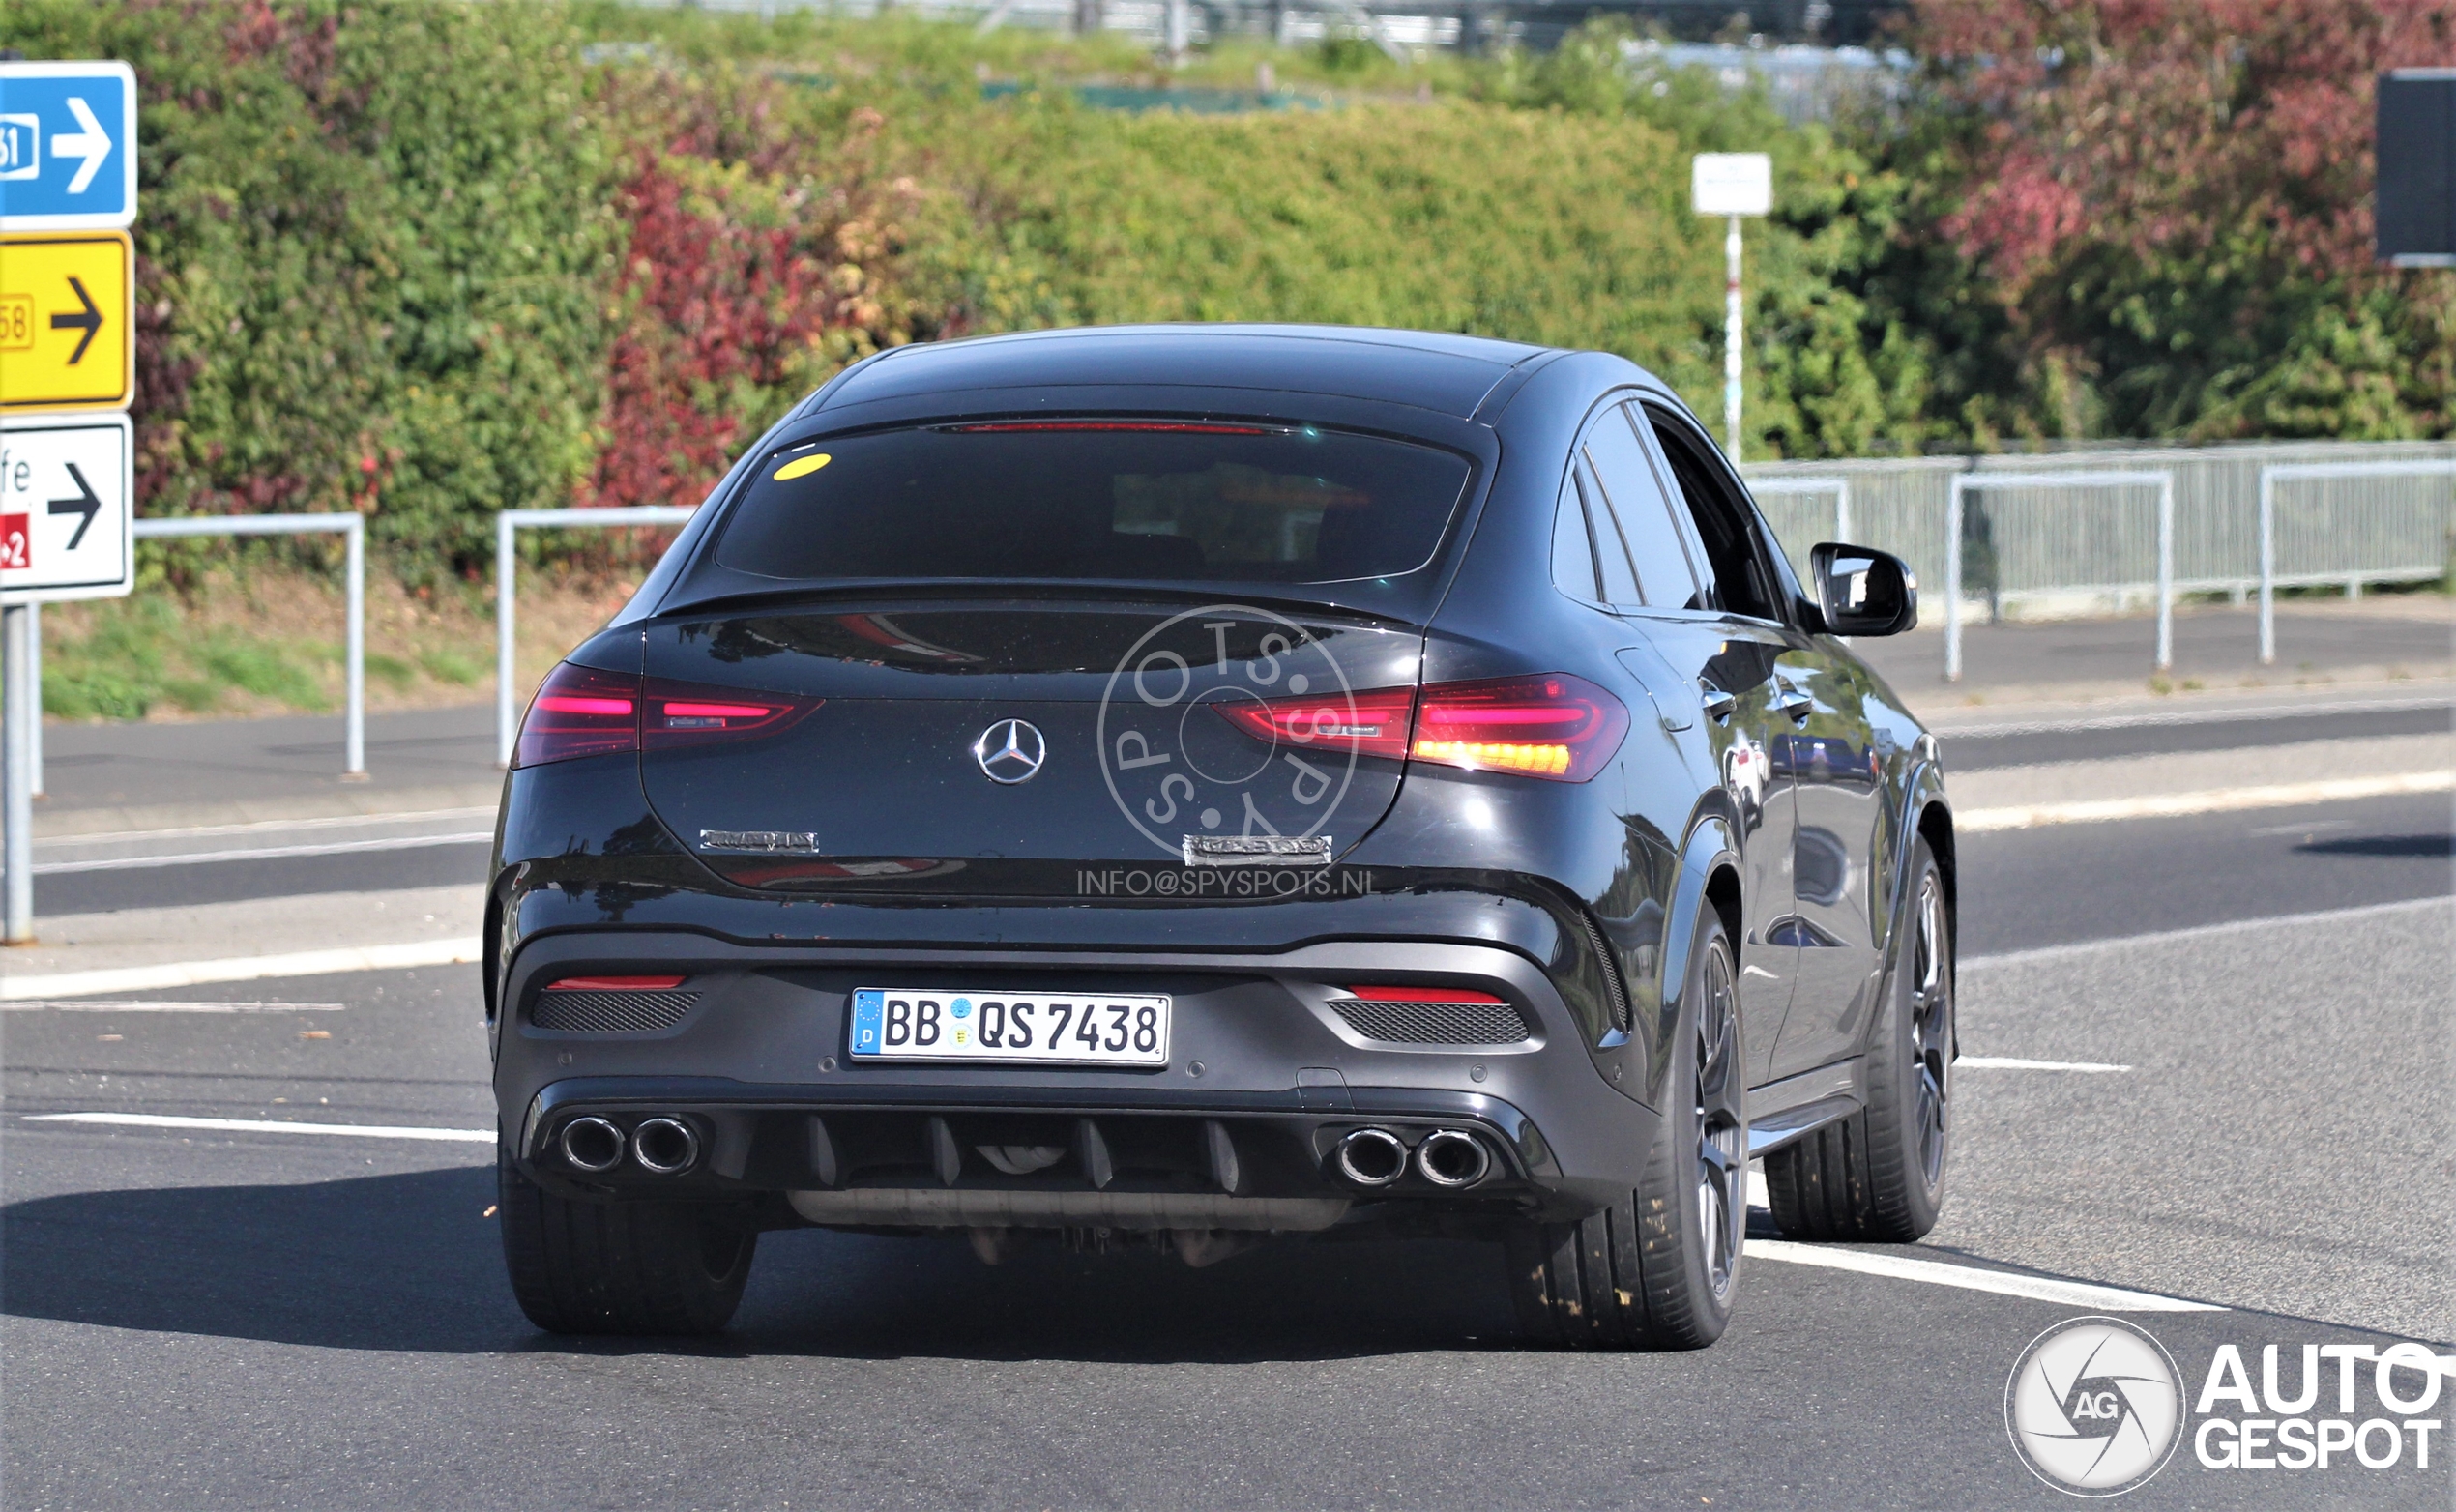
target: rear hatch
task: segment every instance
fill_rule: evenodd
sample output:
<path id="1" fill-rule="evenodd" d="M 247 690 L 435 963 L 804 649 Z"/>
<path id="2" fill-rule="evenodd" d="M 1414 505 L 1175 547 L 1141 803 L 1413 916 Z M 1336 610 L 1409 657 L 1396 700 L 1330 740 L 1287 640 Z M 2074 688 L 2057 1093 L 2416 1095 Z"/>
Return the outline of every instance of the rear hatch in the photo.
<path id="1" fill-rule="evenodd" d="M 1186 887 L 1188 838 L 1286 836 L 1318 842 L 1329 857 L 1349 851 L 1391 805 L 1399 784 L 1422 631 L 1345 615 L 1214 604 L 904 599 L 653 623 L 646 627 L 643 781 L 658 817 L 715 870 L 743 886 L 793 892 L 1005 895 L 1172 895 Z M 716 738 L 730 719 L 740 737 Z"/>

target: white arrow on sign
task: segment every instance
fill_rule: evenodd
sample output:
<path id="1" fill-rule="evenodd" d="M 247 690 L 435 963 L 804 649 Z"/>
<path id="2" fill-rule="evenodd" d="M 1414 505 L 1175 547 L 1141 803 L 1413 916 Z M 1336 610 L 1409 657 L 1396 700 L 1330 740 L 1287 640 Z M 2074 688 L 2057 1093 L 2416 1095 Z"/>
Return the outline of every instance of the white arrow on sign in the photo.
<path id="1" fill-rule="evenodd" d="M 69 193 L 84 193 L 111 150 L 110 138 L 84 99 L 73 95 L 66 101 L 80 129 L 76 133 L 54 133 L 51 145 L 53 158 L 83 159 L 68 187 Z"/>

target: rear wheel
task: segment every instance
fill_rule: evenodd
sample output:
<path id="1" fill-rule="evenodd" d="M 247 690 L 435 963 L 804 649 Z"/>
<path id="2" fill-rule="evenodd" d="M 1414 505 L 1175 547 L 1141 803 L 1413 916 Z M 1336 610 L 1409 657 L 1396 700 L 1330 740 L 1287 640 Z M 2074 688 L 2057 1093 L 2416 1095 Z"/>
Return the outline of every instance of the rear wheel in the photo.
<path id="1" fill-rule="evenodd" d="M 1771 1215 L 1786 1236 L 1800 1239 L 1908 1242 L 1927 1235 L 1941 1215 L 1950 1146 L 1949 1064 L 1955 1053 L 1953 930 L 1940 868 L 1925 839 L 1919 840 L 1914 858 L 1914 893 L 1910 932 L 1900 941 L 1866 1062 L 1867 1102 L 1862 1111 L 1769 1156 L 1766 1171 Z"/>
<path id="2" fill-rule="evenodd" d="M 523 1311 L 539 1327 L 558 1333 L 676 1336 L 721 1331 L 738 1305 L 756 1247 L 756 1232 L 728 1223 L 705 1205 L 657 1202 L 594 1202 L 565 1198 L 541 1188 L 521 1174 L 506 1149 L 499 1149 L 499 1207 L 506 1259 L 513 1293 Z"/>
<path id="3" fill-rule="evenodd" d="M 1732 951 L 1719 917 L 1709 911 L 1693 949 L 1660 1134 L 1647 1163 L 1643 1185 L 1591 1217 L 1572 1224 L 1524 1224 L 1509 1234 L 1508 1265 L 1522 1327 L 1531 1338 L 1555 1347 L 1672 1350 L 1703 1348 L 1719 1338 L 1730 1319 L 1745 1222 L 1746 1123 L 1737 978 Z"/>

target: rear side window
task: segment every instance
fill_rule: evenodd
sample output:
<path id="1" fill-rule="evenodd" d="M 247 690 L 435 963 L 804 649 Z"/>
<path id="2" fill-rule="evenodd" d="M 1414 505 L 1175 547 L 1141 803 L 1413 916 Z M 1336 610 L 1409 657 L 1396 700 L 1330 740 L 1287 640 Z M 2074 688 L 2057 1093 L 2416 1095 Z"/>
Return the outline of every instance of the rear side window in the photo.
<path id="1" fill-rule="evenodd" d="M 765 459 L 716 544 L 716 562 L 737 571 L 783 579 L 1082 579 L 1323 582 L 1398 575 L 1427 566 L 1466 490 L 1473 469 L 1466 457 L 1434 447 L 1320 429 L 1164 421 L 1039 421 L 923 427 L 836 438 L 785 449 Z"/>
<path id="2" fill-rule="evenodd" d="M 1586 444 L 1586 457 L 1609 501 L 1635 567 L 1644 603 L 1658 608 L 1681 609 L 1704 606 L 1698 599 L 1699 588 L 1682 537 L 1677 529 L 1657 479 L 1624 407 L 1617 407 L 1597 420 Z"/>

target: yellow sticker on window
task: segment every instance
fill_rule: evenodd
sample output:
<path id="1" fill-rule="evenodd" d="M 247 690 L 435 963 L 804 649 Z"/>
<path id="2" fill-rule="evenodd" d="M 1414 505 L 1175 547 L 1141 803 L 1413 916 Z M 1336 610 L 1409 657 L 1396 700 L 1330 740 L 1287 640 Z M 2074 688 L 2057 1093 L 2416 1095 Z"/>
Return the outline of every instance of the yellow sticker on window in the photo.
<path id="1" fill-rule="evenodd" d="M 830 463 L 832 456 L 826 453 L 816 453 L 797 458 L 786 463 L 772 475 L 774 480 L 791 480 L 818 471 Z"/>

